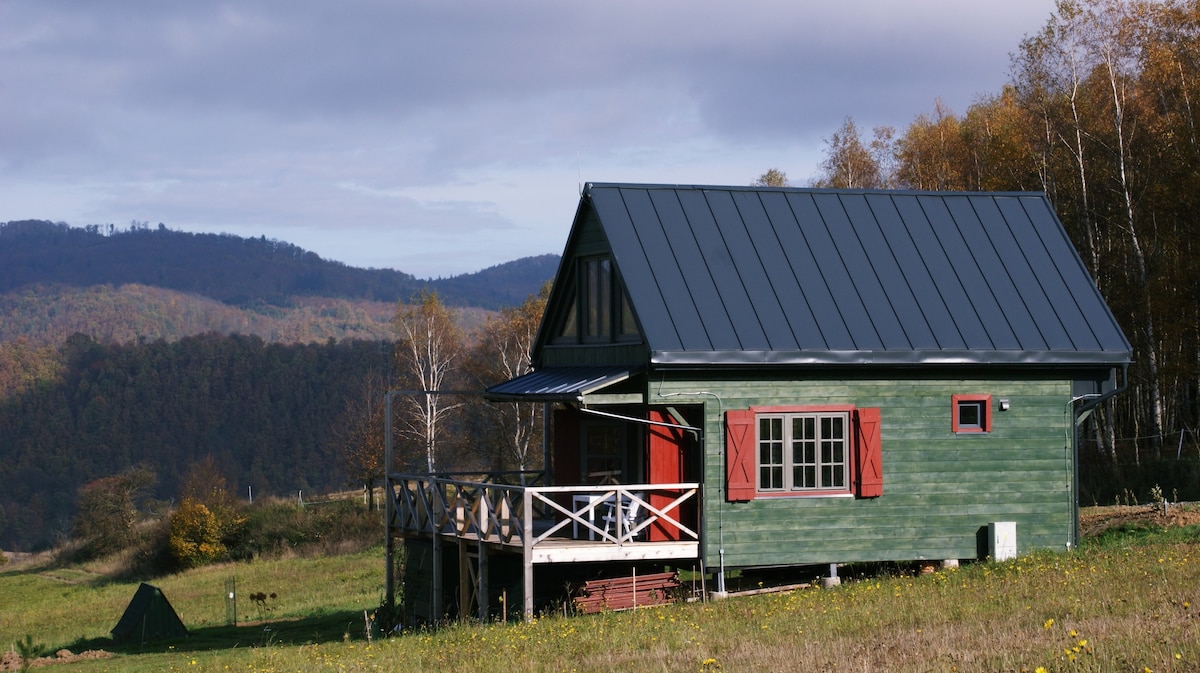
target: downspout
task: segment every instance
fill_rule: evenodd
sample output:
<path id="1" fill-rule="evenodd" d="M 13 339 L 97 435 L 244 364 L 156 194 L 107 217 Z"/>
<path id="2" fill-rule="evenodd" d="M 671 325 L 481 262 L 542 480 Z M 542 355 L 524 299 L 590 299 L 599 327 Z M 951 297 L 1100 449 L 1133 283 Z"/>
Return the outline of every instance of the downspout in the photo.
<path id="1" fill-rule="evenodd" d="M 1129 362 L 1122 364 L 1122 381 L 1120 385 L 1112 390 L 1105 393 L 1078 396 L 1071 399 L 1068 404 L 1074 407 L 1075 403 L 1081 400 L 1088 400 L 1083 404 L 1073 410 L 1072 420 L 1073 497 L 1074 501 L 1072 520 L 1072 537 L 1077 547 L 1080 535 L 1079 518 L 1079 423 L 1093 410 L 1101 404 L 1111 399 L 1128 388 L 1128 374 Z"/>

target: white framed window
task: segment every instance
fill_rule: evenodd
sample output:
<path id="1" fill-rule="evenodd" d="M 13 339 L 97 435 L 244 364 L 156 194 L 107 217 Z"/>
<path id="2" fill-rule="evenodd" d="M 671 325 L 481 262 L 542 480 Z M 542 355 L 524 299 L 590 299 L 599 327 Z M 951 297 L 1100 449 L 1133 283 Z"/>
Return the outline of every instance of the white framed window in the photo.
<path id="1" fill-rule="evenodd" d="M 760 414 L 757 418 L 758 488 L 760 492 L 832 491 L 848 493 L 850 486 L 850 421 L 848 412 L 815 412 L 811 413 L 794 413 Z"/>
<path id="2" fill-rule="evenodd" d="M 875 498 L 883 495 L 883 457 L 881 433 L 881 410 L 877 407 L 857 407 L 853 405 L 788 405 L 730 409 L 725 412 L 726 451 L 725 460 L 726 483 L 725 498 L 731 502 L 746 502 L 762 497 L 831 496 L 852 495 L 857 498 Z"/>

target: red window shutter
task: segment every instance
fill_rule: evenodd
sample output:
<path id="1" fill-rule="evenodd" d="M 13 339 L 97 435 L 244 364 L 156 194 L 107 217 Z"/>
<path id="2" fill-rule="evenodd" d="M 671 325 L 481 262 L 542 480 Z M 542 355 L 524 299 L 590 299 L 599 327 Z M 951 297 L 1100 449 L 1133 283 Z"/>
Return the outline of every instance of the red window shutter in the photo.
<path id="1" fill-rule="evenodd" d="M 756 490 L 756 455 L 754 422 L 756 417 L 750 409 L 744 410 L 731 410 L 726 412 L 726 499 L 731 502 L 753 500 Z"/>
<path id="2" fill-rule="evenodd" d="M 880 497 L 883 493 L 882 456 L 880 433 L 880 408 L 860 408 L 855 410 L 856 446 L 857 465 L 855 483 L 855 496 L 862 498 Z"/>

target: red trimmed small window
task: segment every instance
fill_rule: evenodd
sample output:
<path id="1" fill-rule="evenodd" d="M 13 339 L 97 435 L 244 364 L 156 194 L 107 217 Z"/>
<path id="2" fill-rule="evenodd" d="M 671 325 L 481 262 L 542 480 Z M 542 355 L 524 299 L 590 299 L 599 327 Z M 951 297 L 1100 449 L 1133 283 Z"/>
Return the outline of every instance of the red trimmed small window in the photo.
<path id="1" fill-rule="evenodd" d="M 987 433 L 991 431 L 992 414 L 991 409 L 991 395 L 952 395 L 952 431 L 958 434 L 981 433 Z"/>
<path id="2" fill-rule="evenodd" d="M 727 471 L 727 500 L 745 501 L 764 496 L 831 495 L 852 494 L 858 497 L 877 497 L 882 494 L 882 467 L 878 408 L 857 409 L 849 405 L 821 407 L 765 407 L 729 411 L 726 415 Z"/>

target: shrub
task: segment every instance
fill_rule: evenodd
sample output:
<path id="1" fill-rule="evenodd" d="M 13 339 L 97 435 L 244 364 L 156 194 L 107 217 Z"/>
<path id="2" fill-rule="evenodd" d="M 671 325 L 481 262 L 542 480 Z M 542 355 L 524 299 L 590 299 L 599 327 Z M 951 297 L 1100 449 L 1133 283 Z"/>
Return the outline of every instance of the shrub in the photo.
<path id="1" fill-rule="evenodd" d="M 299 506 L 292 502 L 262 500 L 246 511 L 245 521 L 238 534 L 229 541 L 230 558 L 240 560 L 294 554 L 303 555 L 352 552 L 378 545 L 383 539 L 382 513 L 373 512 L 354 500 L 333 501 Z"/>
<path id="2" fill-rule="evenodd" d="M 193 568 L 225 558 L 228 550 L 222 540 L 222 522 L 205 505 L 187 497 L 170 517 L 170 529 L 168 544 L 172 557 L 184 568 Z"/>
<path id="3" fill-rule="evenodd" d="M 74 521 L 74 530 L 76 537 L 82 544 L 76 552 L 81 559 L 97 558 L 120 551 L 128 547 L 141 514 L 137 506 L 142 494 L 152 486 L 155 480 L 154 471 L 144 467 L 135 467 L 116 475 L 97 479 L 82 486 L 79 491 L 78 511 Z"/>

